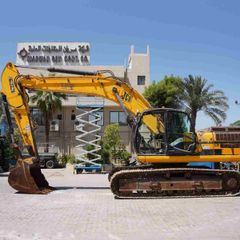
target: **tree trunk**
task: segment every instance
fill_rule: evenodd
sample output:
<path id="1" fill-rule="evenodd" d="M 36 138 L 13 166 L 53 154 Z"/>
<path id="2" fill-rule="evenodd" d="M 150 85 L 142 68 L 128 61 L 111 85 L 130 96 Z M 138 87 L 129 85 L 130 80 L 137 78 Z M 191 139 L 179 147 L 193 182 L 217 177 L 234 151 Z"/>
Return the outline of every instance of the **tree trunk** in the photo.
<path id="1" fill-rule="evenodd" d="M 47 113 L 49 112 L 45 113 L 45 140 L 46 144 L 45 151 L 46 152 L 48 153 L 49 151 L 49 136 L 50 128 L 49 117 L 49 113 Z"/>
<path id="2" fill-rule="evenodd" d="M 191 115 L 191 132 L 195 132 L 196 125 L 197 111 L 196 110 L 192 110 Z"/>

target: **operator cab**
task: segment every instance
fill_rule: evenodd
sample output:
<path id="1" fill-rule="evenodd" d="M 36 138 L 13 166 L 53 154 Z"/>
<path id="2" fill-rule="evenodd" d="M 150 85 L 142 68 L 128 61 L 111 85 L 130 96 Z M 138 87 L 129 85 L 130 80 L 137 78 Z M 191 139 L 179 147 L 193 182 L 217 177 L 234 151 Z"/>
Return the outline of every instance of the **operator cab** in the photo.
<path id="1" fill-rule="evenodd" d="M 138 155 L 189 155 L 194 153 L 196 145 L 196 137 L 195 133 L 191 132 L 191 123 L 189 115 L 186 113 L 178 110 L 165 108 L 158 109 L 148 110 L 142 113 L 138 120 L 137 126 L 135 130 L 135 150 Z"/>

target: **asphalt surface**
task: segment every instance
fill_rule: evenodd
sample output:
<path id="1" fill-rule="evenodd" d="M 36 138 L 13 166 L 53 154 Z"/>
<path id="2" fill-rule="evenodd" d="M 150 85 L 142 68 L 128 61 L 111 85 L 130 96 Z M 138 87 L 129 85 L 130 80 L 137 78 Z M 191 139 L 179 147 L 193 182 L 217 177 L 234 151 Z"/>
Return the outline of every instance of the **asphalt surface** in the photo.
<path id="1" fill-rule="evenodd" d="M 7 174 L 0 174 L 0 239 L 8 240 L 12 239 L 25 240 L 65 239 L 69 240 L 74 239 L 111 239 L 115 240 L 126 239 L 214 239 L 232 239 L 240 240 L 240 197 L 170 199 L 115 200 L 110 190 L 107 175 L 101 174 L 87 174 L 73 175 L 69 170 L 63 169 L 55 169 L 53 170 L 44 170 L 44 173 L 51 185 L 59 189 L 47 195 L 30 195 L 17 193 L 7 185 Z"/>

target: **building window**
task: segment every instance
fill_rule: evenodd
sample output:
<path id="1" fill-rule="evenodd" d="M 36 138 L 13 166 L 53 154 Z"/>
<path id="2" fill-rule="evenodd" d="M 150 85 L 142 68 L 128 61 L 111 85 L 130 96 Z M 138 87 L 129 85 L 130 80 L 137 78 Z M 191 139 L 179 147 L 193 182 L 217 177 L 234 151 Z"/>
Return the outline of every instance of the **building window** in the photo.
<path id="1" fill-rule="evenodd" d="M 118 123 L 120 125 L 127 125 L 127 122 L 126 117 L 124 112 L 116 111 L 111 111 L 110 114 L 110 123 Z"/>
<path id="2" fill-rule="evenodd" d="M 137 85 L 145 85 L 146 76 L 144 75 L 141 75 L 137 76 Z"/>
<path id="3" fill-rule="evenodd" d="M 94 121 L 95 119 L 100 117 L 100 120 L 96 122 L 94 123 L 96 123 L 100 126 L 103 126 L 104 122 L 103 118 L 104 116 L 104 115 L 103 111 L 100 111 L 93 113 L 89 115 L 89 121 Z"/>
<path id="4" fill-rule="evenodd" d="M 43 126 L 44 124 L 44 120 L 43 113 L 39 110 L 41 109 L 35 108 L 31 108 L 30 111 L 30 115 L 33 120 L 38 124 L 36 125 Z"/>
<path id="5" fill-rule="evenodd" d="M 118 123 L 118 112 L 110 112 L 110 123 Z"/>

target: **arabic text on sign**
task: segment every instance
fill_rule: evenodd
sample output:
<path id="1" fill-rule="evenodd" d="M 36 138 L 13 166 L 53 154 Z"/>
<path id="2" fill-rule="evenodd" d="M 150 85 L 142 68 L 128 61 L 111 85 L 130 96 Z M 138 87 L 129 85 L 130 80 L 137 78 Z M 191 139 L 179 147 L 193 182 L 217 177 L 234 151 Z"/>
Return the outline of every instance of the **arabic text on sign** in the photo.
<path id="1" fill-rule="evenodd" d="M 32 45 L 34 46 L 29 45 L 28 47 L 28 51 L 31 52 L 49 52 L 47 53 L 55 52 L 72 53 L 76 52 L 75 53 L 79 52 L 81 53 L 85 53 L 89 52 L 90 49 L 88 45 L 78 45 L 78 47 L 72 48 L 66 45 L 67 46 L 63 46 L 47 45 L 42 45 L 44 46 L 38 45 L 39 46 Z"/>

